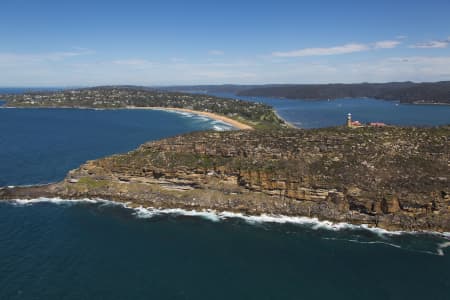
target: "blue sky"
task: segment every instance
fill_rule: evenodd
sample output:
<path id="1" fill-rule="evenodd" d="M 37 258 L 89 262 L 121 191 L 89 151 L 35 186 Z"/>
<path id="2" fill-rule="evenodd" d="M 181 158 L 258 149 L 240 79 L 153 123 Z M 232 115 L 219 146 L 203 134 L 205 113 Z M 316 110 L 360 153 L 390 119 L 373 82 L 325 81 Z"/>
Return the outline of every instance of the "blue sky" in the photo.
<path id="1" fill-rule="evenodd" d="M 239 83 L 243 84 L 276 83 L 376 82 L 397 81 L 429 81 L 450 80 L 450 0 L 408 1 L 399 0 L 357 1 L 282 1 L 231 1 L 94 1 L 2 0 L 0 14 L 0 86 L 85 86 L 103 84 L 131 84 L 154 85 Z"/>

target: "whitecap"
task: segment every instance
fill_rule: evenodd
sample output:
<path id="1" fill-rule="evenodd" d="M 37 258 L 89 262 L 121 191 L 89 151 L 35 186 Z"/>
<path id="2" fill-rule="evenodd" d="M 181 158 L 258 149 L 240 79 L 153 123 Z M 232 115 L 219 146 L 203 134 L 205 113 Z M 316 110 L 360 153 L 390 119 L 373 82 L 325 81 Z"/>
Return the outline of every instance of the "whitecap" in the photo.
<path id="1" fill-rule="evenodd" d="M 216 222 L 221 221 L 217 214 L 213 211 L 206 211 L 208 210 L 200 211 L 193 210 L 175 209 L 177 208 L 171 209 L 157 209 L 149 207 L 147 208 L 140 206 L 141 207 L 131 208 L 135 211 L 134 214 L 135 216 L 141 218 L 150 218 L 161 215 L 169 215 L 199 217 L 212 221 Z"/>
<path id="2" fill-rule="evenodd" d="M 383 229 L 370 227 L 367 225 L 355 225 L 343 222 L 335 223 L 328 221 L 322 221 L 316 218 L 275 215 L 264 214 L 260 215 L 246 215 L 241 213 L 227 212 L 218 212 L 214 210 L 204 210 L 200 211 L 180 209 L 157 209 L 150 207 L 145 208 L 140 207 L 138 208 L 132 208 L 136 210 L 135 216 L 139 217 L 148 218 L 163 214 L 170 214 L 200 217 L 215 221 L 230 219 L 241 219 L 250 224 L 276 223 L 279 224 L 292 224 L 310 226 L 314 230 L 325 229 L 323 230 L 338 231 L 347 229 L 350 230 L 361 230 L 361 229 L 373 232 L 380 236 L 387 235 L 398 235 L 410 232 L 402 231 L 390 231 Z"/>
<path id="3" fill-rule="evenodd" d="M 404 248 L 403 247 L 399 245 L 382 241 L 363 241 L 355 239 L 348 239 L 334 238 L 326 237 L 322 239 L 326 239 L 324 240 L 342 241 L 355 243 L 362 244 L 379 244 L 388 246 L 400 249 Z M 426 252 L 429 253 L 431 252 Z"/>
<path id="4" fill-rule="evenodd" d="M 199 115 L 194 118 L 201 121 L 203 121 L 208 122 L 212 120 L 212 119 L 202 116 L 199 116 Z"/>
<path id="5" fill-rule="evenodd" d="M 227 126 L 233 126 L 228 123 L 224 121 L 218 120 L 214 120 L 213 119 L 212 124 L 219 124 Z"/>
<path id="6" fill-rule="evenodd" d="M 216 131 L 226 131 L 231 130 L 235 128 L 234 126 L 224 121 L 220 120 L 216 120 L 207 116 L 202 115 L 188 112 L 166 109 L 168 110 L 162 109 L 160 110 L 170 113 L 174 113 L 187 118 L 191 118 L 196 121 L 199 122 L 206 122 L 212 125 L 212 129 Z"/>
<path id="7" fill-rule="evenodd" d="M 116 203 L 111 201 L 99 199 L 73 199 L 73 200 L 57 198 L 53 198 L 39 197 L 41 198 L 29 199 L 15 199 L 11 200 L 12 203 L 18 205 L 30 205 L 40 203 L 50 203 L 60 205 L 67 205 L 83 203 L 88 203 L 92 204 L 99 203 Z"/>
<path id="8" fill-rule="evenodd" d="M 191 118 L 196 116 L 195 115 L 191 113 L 184 112 L 180 112 L 176 111 L 174 112 L 177 113 L 185 117 Z"/>
<path id="9" fill-rule="evenodd" d="M 443 256 L 445 255 L 444 250 L 446 248 L 450 247 L 450 242 L 443 242 L 445 243 L 440 243 L 437 248 L 436 250 L 437 250 L 438 255 Z"/>
<path id="10" fill-rule="evenodd" d="M 225 131 L 228 129 L 220 126 L 214 125 L 213 125 L 213 130 L 218 131 Z"/>
<path id="11" fill-rule="evenodd" d="M 271 215 L 267 214 L 263 214 L 258 216 L 246 215 L 239 213 L 225 212 L 221 212 L 217 214 L 223 219 L 230 218 L 239 218 L 244 220 L 249 223 L 253 224 L 258 223 L 267 223 L 290 224 L 303 225 L 310 226 L 314 230 L 319 230 L 321 229 L 333 231 L 338 231 L 347 229 L 351 230 L 362 229 L 375 232 L 381 234 L 400 234 L 404 232 L 400 231 L 389 231 L 377 228 L 373 228 L 366 225 L 355 225 L 348 223 L 341 222 L 335 223 L 330 221 L 322 220 L 317 219 L 319 218 L 314 218 L 298 216 Z"/>
<path id="12" fill-rule="evenodd" d="M 241 219 L 250 224 L 264 223 L 293 224 L 310 226 L 314 230 L 319 230 L 321 229 L 333 231 L 350 230 L 364 230 L 372 232 L 381 237 L 388 236 L 406 234 L 414 235 L 415 234 L 429 234 L 442 237 L 450 238 L 450 232 L 414 231 L 392 231 L 376 227 L 371 227 L 366 224 L 358 225 L 342 222 L 334 223 L 334 222 L 307 217 L 263 214 L 259 215 L 247 215 L 242 213 L 228 212 L 219 212 L 215 210 L 189 210 L 178 208 L 165 209 L 159 208 L 138 206 L 140 207 L 134 207 L 131 202 L 120 202 L 102 199 L 72 199 L 50 198 L 41 197 L 34 199 L 16 199 L 9 201 L 15 204 L 22 205 L 26 205 L 46 202 L 56 204 L 68 204 L 89 203 L 94 204 L 99 203 L 103 205 L 116 205 L 133 210 L 136 217 L 143 218 L 149 218 L 160 215 L 179 215 L 197 217 L 201 217 L 216 222 L 222 220 L 233 219 Z M 450 246 L 450 241 L 449 244 L 443 243 L 442 249 Z"/>
<path id="13" fill-rule="evenodd" d="M 164 112 L 176 114 L 181 115 L 185 117 L 192 118 L 190 117 L 194 117 L 194 114 L 187 112 L 180 111 L 176 110 L 166 109 L 154 109 L 157 110 L 162 111 Z"/>

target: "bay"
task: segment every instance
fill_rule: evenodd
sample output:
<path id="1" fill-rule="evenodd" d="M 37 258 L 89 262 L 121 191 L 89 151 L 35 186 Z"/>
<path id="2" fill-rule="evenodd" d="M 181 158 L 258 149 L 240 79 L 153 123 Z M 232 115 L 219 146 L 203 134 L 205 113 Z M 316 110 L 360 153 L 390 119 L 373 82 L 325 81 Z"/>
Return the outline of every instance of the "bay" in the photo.
<path id="1" fill-rule="evenodd" d="M 382 122 L 389 125 L 404 126 L 436 126 L 450 124 L 450 105 L 441 105 L 403 104 L 396 101 L 389 101 L 377 99 L 365 98 L 350 98 L 330 100 L 326 99 L 320 100 L 285 99 L 262 97 L 249 97 L 223 93 L 210 93 L 212 95 L 249 101 L 265 103 L 274 107 L 280 116 L 297 127 L 306 129 L 311 128 L 319 128 L 345 125 L 347 114 L 351 112 L 354 120 L 358 120 L 362 123 L 377 122 Z"/>

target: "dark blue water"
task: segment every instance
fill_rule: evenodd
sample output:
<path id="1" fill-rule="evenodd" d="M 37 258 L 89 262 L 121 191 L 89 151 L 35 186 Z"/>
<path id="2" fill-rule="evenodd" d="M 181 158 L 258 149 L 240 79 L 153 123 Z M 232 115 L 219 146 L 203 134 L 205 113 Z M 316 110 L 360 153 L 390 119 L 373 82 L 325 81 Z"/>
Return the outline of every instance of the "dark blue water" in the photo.
<path id="1" fill-rule="evenodd" d="M 158 139 L 192 131 L 210 129 L 214 126 L 221 128 L 228 127 L 202 117 L 158 111 L 104 110 L 46 109 L 0 109 L 0 186 L 45 183 L 61 180 L 69 170 L 74 169 L 87 160 L 129 151 L 146 141 Z"/>
<path id="2" fill-rule="evenodd" d="M 256 223 L 234 218 L 214 222 L 203 218 L 170 214 L 142 218 L 135 211 L 107 203 L 13 203 L 0 203 L 0 299 L 447 299 L 450 288 L 450 249 L 446 248 L 447 238 L 435 235 L 381 234 L 362 229 L 331 230 L 312 225 L 290 224 Z M 190 131 L 211 128 L 219 124 L 201 118 L 157 111 L 106 111 L 58 109 L 0 109 L 0 185 L 12 185 L 51 182 L 63 178 L 66 172 L 85 161 L 114 153 L 128 151 L 146 141 Z"/>
<path id="3" fill-rule="evenodd" d="M 450 105 L 426 105 L 404 104 L 394 101 L 388 101 L 365 98 L 357 99 L 315 100 L 299 100 L 281 99 L 261 97 L 252 97 L 236 96 L 232 94 L 216 94 L 214 95 L 264 103 L 275 107 L 280 116 L 289 122 L 300 128 L 317 128 L 344 125 L 346 121 L 347 114 L 352 113 L 354 120 L 358 120 L 363 123 L 376 122 L 383 122 L 390 125 L 409 126 L 434 126 L 448 124 L 450 123 Z"/>
<path id="4" fill-rule="evenodd" d="M 128 210 L 108 205 L 82 204 L 67 206 L 42 203 L 25 206 L 0 204 L 1 221 L 0 232 L 0 299 L 447 299 L 450 286 L 450 258 L 399 249 L 387 245 L 353 243 L 346 240 L 357 234 L 348 232 L 332 232 L 290 225 L 249 225 L 239 220 L 212 222 L 196 218 L 166 216 L 149 219 L 138 219 Z M 380 239 L 367 233 L 359 232 L 367 240 Z"/>

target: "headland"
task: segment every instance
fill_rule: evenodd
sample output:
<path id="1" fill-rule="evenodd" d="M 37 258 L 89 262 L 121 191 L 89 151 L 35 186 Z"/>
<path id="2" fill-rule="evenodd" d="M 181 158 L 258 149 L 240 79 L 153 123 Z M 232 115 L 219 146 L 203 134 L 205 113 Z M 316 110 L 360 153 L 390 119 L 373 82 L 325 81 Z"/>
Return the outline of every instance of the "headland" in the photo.
<path id="1" fill-rule="evenodd" d="M 40 197 L 70 199 L 106 199 L 124 203 L 132 207 L 179 208 L 190 210 L 214 210 L 220 212 L 233 212 L 248 215 L 269 215 L 302 216 L 340 223 L 362 224 L 389 230 L 450 232 L 449 146 L 450 126 L 430 128 L 372 127 L 349 128 L 341 127 L 309 130 L 293 129 L 245 130 L 222 132 L 198 132 L 147 143 L 130 152 L 91 161 L 68 173 L 65 179 L 59 183 L 30 187 L 7 187 L 0 189 L 0 199 L 34 199 Z"/>

